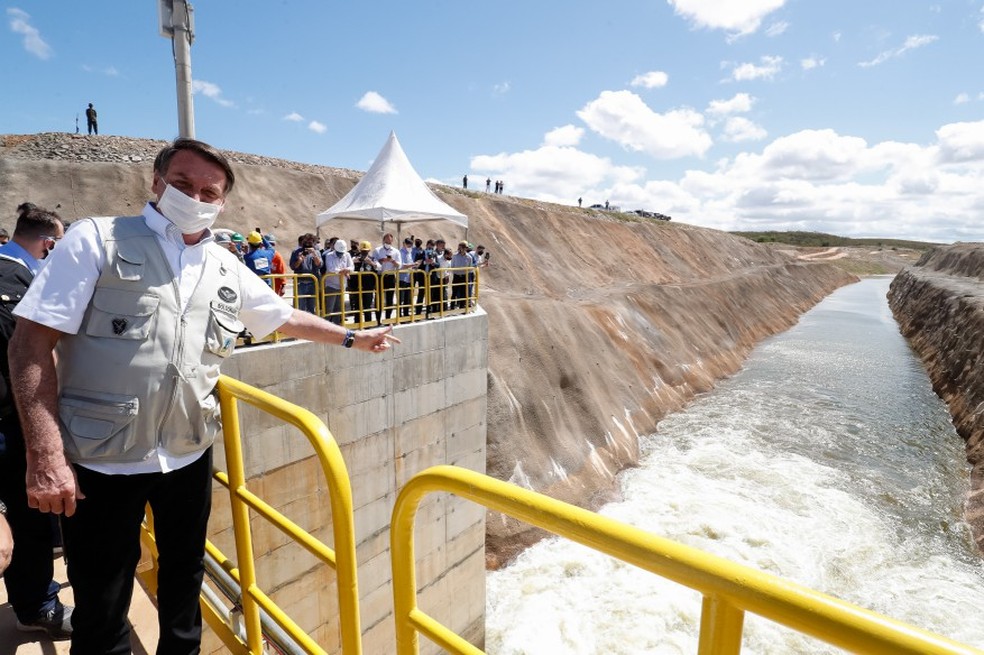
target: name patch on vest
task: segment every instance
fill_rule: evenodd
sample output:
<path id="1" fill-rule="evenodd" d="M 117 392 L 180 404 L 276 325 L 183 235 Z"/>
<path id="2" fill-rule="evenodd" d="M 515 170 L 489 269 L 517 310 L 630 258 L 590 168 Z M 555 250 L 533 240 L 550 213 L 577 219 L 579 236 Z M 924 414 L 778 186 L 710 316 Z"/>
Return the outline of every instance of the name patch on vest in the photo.
<path id="1" fill-rule="evenodd" d="M 225 302 L 228 303 L 234 302 L 238 296 L 236 292 L 232 288 L 225 286 L 223 286 L 218 289 L 217 294 L 220 299 Z"/>
<path id="2" fill-rule="evenodd" d="M 111 323 L 113 332 L 117 335 L 121 335 L 127 327 L 128 323 L 127 318 L 117 317 L 112 319 Z"/>
<path id="3" fill-rule="evenodd" d="M 217 303 L 213 302 L 212 307 L 220 310 L 229 314 L 233 317 L 239 314 L 239 309 L 234 306 L 221 303 Z"/>

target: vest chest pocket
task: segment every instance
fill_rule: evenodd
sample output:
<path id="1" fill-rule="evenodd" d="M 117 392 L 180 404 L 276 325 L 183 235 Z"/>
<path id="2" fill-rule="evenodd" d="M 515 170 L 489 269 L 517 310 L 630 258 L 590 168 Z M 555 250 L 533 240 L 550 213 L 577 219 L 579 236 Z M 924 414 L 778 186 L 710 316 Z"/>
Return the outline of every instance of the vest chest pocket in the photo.
<path id="1" fill-rule="evenodd" d="M 139 399 L 135 396 L 71 389 L 64 389 L 59 400 L 59 414 L 62 424 L 68 432 L 77 451 L 82 458 L 114 457 L 124 453 L 134 446 L 137 436 L 133 423 L 139 412 Z"/>
<path id="2" fill-rule="evenodd" d="M 214 300 L 209 312 L 209 322 L 206 334 L 206 349 L 210 352 L 224 358 L 232 354 L 234 350 L 238 336 L 245 328 L 244 324 L 235 316 L 221 309 L 217 309 Z"/>
<path id="3" fill-rule="evenodd" d="M 141 340 L 146 339 L 150 332 L 160 300 L 157 296 L 149 295 L 141 291 L 132 291 L 109 288 L 97 288 L 92 298 L 89 318 L 85 334 L 95 337 Z"/>
<path id="4" fill-rule="evenodd" d="M 143 277 L 145 258 L 144 253 L 127 242 L 118 242 L 117 249 L 118 249 L 115 261 L 115 270 L 118 277 L 122 280 L 133 281 L 139 280 Z"/>

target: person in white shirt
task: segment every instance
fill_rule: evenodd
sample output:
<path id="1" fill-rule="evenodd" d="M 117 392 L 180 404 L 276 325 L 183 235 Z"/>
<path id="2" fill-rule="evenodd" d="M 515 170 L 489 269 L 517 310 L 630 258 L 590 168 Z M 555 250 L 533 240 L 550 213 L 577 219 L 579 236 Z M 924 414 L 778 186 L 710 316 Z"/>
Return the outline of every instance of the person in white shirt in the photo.
<path id="1" fill-rule="evenodd" d="M 61 515 L 69 576 L 75 599 L 72 652 L 79 653 L 129 653 L 130 628 L 126 618 L 139 554 L 139 528 L 148 502 L 154 513 L 160 569 L 158 579 L 159 653 L 196 653 L 200 650 L 201 616 L 198 598 L 202 582 L 204 543 L 211 496 L 211 441 L 220 428 L 213 394 L 199 392 L 218 378 L 218 366 L 231 352 L 242 324 L 256 335 L 277 331 L 290 336 L 380 353 L 398 341 L 388 328 L 354 332 L 292 307 L 230 253 L 214 243 L 210 229 L 234 185 L 235 175 L 227 159 L 212 146 L 183 137 L 163 148 L 154 161 L 152 191 L 156 197 L 139 216 L 84 219 L 72 225 L 14 312 L 19 318 L 10 346 L 11 379 L 27 446 L 27 493 L 30 506 Z M 95 359 L 93 352 L 120 355 Z M 79 369 L 79 361 L 100 370 Z"/>
<path id="2" fill-rule="evenodd" d="M 471 273 L 469 269 L 474 266 L 474 258 L 468 250 L 468 244 L 463 241 L 458 244 L 458 249 L 451 259 L 451 266 L 453 270 L 451 287 L 451 303 L 452 309 L 463 309 L 466 305 L 466 299 L 470 297 L 471 291 L 470 277 Z"/>
<path id="3" fill-rule="evenodd" d="M 353 260 L 347 249 L 345 241 L 341 239 L 336 239 L 324 259 L 325 275 L 324 279 L 325 291 L 325 315 L 331 322 L 341 325 L 344 321 L 344 301 L 347 276 L 354 270 Z"/>
<path id="4" fill-rule="evenodd" d="M 403 268 L 403 261 L 401 253 L 393 244 L 394 236 L 390 233 L 386 233 L 383 237 L 383 244 L 373 251 L 373 259 L 379 263 L 383 294 L 381 306 L 377 308 L 377 318 L 381 321 L 384 315 L 387 320 L 391 318 L 395 305 L 394 301 L 398 284 L 398 272 Z"/>
<path id="5" fill-rule="evenodd" d="M 413 241 L 413 237 L 406 237 L 404 240 L 404 245 L 400 250 L 402 272 L 399 275 L 399 294 L 400 316 L 405 317 L 410 316 L 413 310 L 412 295 L 412 286 L 411 269 L 415 268 Z"/>

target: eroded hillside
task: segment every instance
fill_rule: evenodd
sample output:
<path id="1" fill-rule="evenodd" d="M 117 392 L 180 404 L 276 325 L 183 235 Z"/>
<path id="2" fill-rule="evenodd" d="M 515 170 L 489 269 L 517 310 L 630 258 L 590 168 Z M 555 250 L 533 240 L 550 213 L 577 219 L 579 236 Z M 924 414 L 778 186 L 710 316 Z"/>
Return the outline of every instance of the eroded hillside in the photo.
<path id="1" fill-rule="evenodd" d="M 638 461 L 638 435 L 654 432 L 660 419 L 738 368 L 756 342 L 793 324 L 800 314 L 836 288 L 856 278 L 828 263 L 805 260 L 728 234 L 671 222 L 621 219 L 613 215 L 515 198 L 434 186 L 436 194 L 469 217 L 468 240 L 490 247 L 493 265 L 482 273 L 481 305 L 489 313 L 488 473 L 591 508 L 612 497 L 614 475 Z M 68 220 L 88 215 L 136 214 L 149 196 L 151 160 L 162 143 L 117 137 L 77 138 L 67 134 L 0 138 L 0 204 L 9 218 L 17 204 L 26 200 L 58 210 Z M 334 203 L 356 183 L 358 173 L 231 153 L 240 177 L 219 226 L 244 230 L 256 225 L 277 232 L 285 252 L 300 233 L 314 230 L 314 215 Z M 540 535 L 499 516 L 489 516 L 489 565 L 501 563 Z M 379 240 L 379 225 L 336 221 L 322 235 Z M 461 230 L 444 222 L 413 228 L 417 236 L 442 235 L 451 242 L 465 236 Z"/>
<path id="2" fill-rule="evenodd" d="M 946 401 L 958 433 L 966 440 L 967 459 L 971 465 L 971 494 L 967 501 L 966 514 L 979 548 L 984 552 L 984 364 L 981 347 L 984 342 L 984 244 L 958 244 L 934 249 L 923 256 L 916 265 L 905 269 L 893 281 L 889 294 L 889 303 L 904 335 L 923 360 L 937 394 Z"/>

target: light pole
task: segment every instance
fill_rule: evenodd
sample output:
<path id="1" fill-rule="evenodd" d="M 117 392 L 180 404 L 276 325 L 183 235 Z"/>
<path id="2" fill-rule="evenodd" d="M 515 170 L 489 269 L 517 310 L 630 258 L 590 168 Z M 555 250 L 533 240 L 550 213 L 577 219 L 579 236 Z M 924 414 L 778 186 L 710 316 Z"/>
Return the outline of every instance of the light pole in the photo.
<path id="1" fill-rule="evenodd" d="M 159 25 L 161 35 L 171 39 L 175 65 L 179 136 L 193 138 L 195 134 L 191 66 L 191 45 L 194 39 L 193 6 L 186 0 L 158 0 Z"/>

